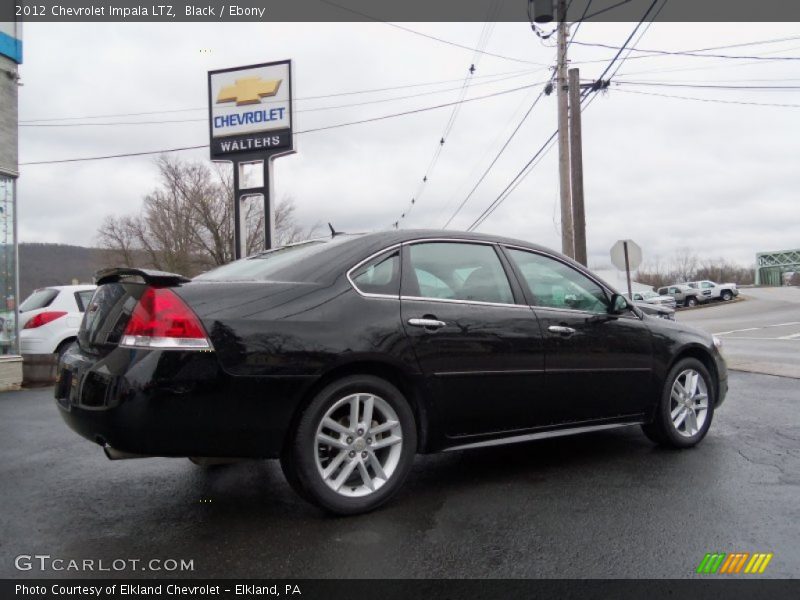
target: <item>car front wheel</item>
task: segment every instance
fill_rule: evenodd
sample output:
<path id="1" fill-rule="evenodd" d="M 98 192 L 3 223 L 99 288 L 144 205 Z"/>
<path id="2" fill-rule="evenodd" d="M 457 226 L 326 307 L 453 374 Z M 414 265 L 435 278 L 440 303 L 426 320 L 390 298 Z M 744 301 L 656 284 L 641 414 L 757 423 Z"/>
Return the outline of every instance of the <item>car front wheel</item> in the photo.
<path id="1" fill-rule="evenodd" d="M 677 362 L 666 378 L 659 404 L 653 422 L 643 426 L 644 433 L 654 442 L 676 448 L 686 448 L 696 445 L 704 438 L 710 426 L 714 411 L 715 389 L 710 375 L 703 363 L 694 358 L 685 358 Z"/>
<path id="2" fill-rule="evenodd" d="M 697 305 L 697 299 L 694 297 L 690 297 L 685 300 L 685 305 L 688 307 L 693 307 Z"/>
<path id="3" fill-rule="evenodd" d="M 287 479 L 304 498 L 331 512 L 339 514 L 355 514 L 373 510 L 388 500 L 399 490 L 411 467 L 417 446 L 416 426 L 413 413 L 407 401 L 397 388 L 385 380 L 369 375 L 348 376 L 328 385 L 315 396 L 300 418 L 282 459 L 281 464 Z"/>

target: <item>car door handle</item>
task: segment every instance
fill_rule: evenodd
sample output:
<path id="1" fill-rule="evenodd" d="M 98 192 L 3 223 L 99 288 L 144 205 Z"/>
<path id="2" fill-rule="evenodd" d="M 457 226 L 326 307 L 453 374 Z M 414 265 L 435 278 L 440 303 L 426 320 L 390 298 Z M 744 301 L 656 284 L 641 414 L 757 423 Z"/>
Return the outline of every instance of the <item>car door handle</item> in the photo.
<path id="1" fill-rule="evenodd" d="M 556 333 L 566 336 L 572 336 L 576 331 L 575 329 L 570 327 L 557 325 L 552 325 L 548 327 L 549 332 Z"/>
<path id="2" fill-rule="evenodd" d="M 409 325 L 417 327 L 423 327 L 427 329 L 438 329 L 446 326 L 445 322 L 436 319 L 428 318 L 411 318 L 407 321 Z"/>

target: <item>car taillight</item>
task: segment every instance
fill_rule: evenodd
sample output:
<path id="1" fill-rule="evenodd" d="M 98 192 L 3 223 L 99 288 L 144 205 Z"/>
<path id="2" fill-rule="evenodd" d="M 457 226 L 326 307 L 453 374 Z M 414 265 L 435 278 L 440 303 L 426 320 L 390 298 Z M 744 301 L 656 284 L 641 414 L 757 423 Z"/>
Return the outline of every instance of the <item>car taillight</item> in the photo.
<path id="1" fill-rule="evenodd" d="M 23 329 L 32 329 L 37 328 L 53 321 L 67 314 L 67 311 L 45 311 L 34 316 L 26 323 Z"/>
<path id="2" fill-rule="evenodd" d="M 136 305 L 120 342 L 121 346 L 169 349 L 211 349 L 211 344 L 198 318 L 184 302 L 170 289 L 149 287 L 144 293 Z"/>

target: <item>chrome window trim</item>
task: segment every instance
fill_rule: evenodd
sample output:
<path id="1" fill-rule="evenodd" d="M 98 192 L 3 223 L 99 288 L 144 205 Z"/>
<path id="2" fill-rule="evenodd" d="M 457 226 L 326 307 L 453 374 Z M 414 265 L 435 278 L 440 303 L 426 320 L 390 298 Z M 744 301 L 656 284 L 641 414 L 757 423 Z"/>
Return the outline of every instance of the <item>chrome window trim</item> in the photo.
<path id="1" fill-rule="evenodd" d="M 531 307 L 524 304 L 519 304 L 497 303 L 480 301 L 453 299 L 447 299 L 427 297 L 409 296 L 401 296 L 400 301 L 420 301 L 446 303 L 476 305 L 523 309 L 529 310 Z"/>
<path id="2" fill-rule="evenodd" d="M 555 255 L 545 252 L 512 244 L 500 243 L 503 248 L 506 248 L 529 252 L 552 259 L 581 274 L 594 283 L 607 293 L 618 293 L 602 282 L 587 270 L 577 269 L 572 265 Z M 538 309 L 562 311 L 591 315 L 604 314 L 581 310 L 541 306 L 533 304 L 529 305 L 532 309 Z M 615 315 L 620 318 L 633 318 L 640 321 L 643 320 L 632 310 L 632 317 L 621 315 Z"/>
<path id="3" fill-rule="evenodd" d="M 360 290 L 353 280 L 351 274 L 360 267 L 381 255 L 401 247 L 403 243 L 398 243 L 382 249 L 368 256 L 346 271 L 346 277 L 352 288 L 361 296 L 367 298 L 389 299 L 400 300 L 400 290 L 398 285 L 398 295 L 390 294 L 368 293 Z M 402 260 L 402 256 L 398 257 Z"/>

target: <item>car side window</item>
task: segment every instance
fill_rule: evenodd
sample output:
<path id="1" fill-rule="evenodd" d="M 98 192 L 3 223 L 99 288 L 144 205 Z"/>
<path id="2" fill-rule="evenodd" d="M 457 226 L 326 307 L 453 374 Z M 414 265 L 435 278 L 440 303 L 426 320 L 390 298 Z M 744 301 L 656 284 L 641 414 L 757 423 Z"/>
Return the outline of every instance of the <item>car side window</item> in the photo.
<path id="1" fill-rule="evenodd" d="M 410 245 L 409 252 L 410 262 L 420 296 L 428 298 L 513 304 L 514 298 L 509 282 L 499 258 L 492 245 L 449 242 L 428 242 Z"/>
<path id="2" fill-rule="evenodd" d="M 609 308 L 609 299 L 602 287 L 575 269 L 557 260 L 532 252 L 513 249 L 509 249 L 509 254 L 521 273 L 533 295 L 535 306 L 586 311 L 594 313 L 607 313 Z"/>
<path id="3" fill-rule="evenodd" d="M 709 282 L 705 281 L 701 283 L 702 288 L 709 289 L 707 288 L 711 288 L 714 286 Z"/>
<path id="4" fill-rule="evenodd" d="M 80 312 L 85 312 L 89 304 L 94 293 L 94 290 L 87 290 L 83 291 L 75 292 L 76 303 Z"/>
<path id="5" fill-rule="evenodd" d="M 362 265 L 351 274 L 351 278 L 354 284 L 359 291 L 366 294 L 377 294 L 399 296 L 400 272 L 400 254 L 398 249 L 388 254 L 384 254 Z"/>

